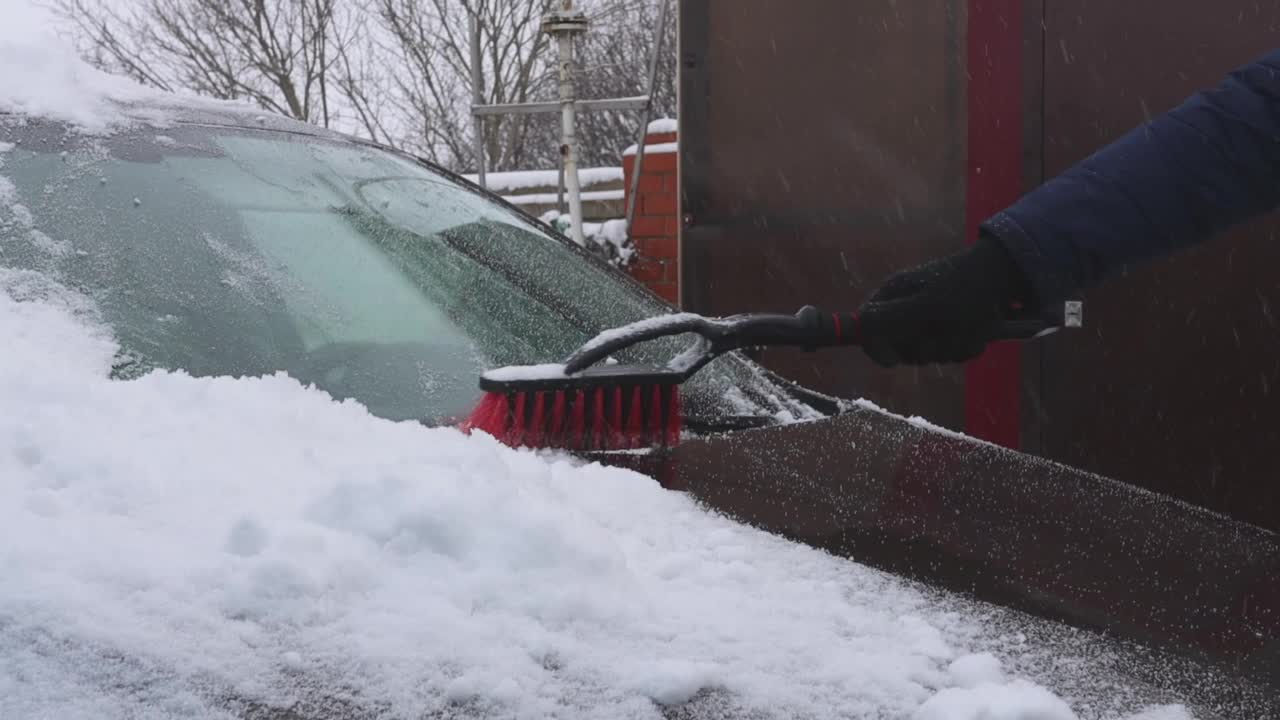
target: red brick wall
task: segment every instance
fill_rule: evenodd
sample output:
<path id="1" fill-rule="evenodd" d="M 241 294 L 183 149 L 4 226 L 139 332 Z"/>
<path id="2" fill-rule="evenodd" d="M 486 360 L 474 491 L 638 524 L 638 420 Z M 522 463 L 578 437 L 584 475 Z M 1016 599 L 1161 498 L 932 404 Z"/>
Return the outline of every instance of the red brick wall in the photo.
<path id="1" fill-rule="evenodd" d="M 676 142 L 677 134 L 673 133 L 650 133 L 646 139 L 646 149 L 642 164 L 635 215 L 629 235 L 637 252 L 628 265 L 629 273 L 657 294 L 674 304 L 679 305 L 679 202 L 677 154 L 674 150 L 655 151 L 651 146 Z M 636 156 L 628 151 L 623 158 L 626 194 L 629 202 Z"/>

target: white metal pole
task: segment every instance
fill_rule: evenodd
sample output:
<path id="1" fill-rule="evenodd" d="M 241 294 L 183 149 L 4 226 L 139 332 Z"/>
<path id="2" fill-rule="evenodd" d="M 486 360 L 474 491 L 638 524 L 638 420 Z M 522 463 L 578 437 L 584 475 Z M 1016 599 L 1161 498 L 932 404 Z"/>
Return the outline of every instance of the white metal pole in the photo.
<path id="1" fill-rule="evenodd" d="M 471 66 L 470 70 L 472 90 L 474 145 L 475 160 L 479 186 L 487 189 L 484 150 L 484 123 L 481 115 L 475 110 L 483 101 L 483 80 L 481 60 L 480 34 L 477 17 L 473 11 L 469 19 L 470 50 Z"/>
<path id="2" fill-rule="evenodd" d="M 582 227 L 582 209 L 581 194 L 578 171 L 578 154 L 575 133 L 575 95 L 572 74 L 572 52 L 573 32 L 563 29 L 555 33 L 558 42 L 559 80 L 559 90 L 562 115 L 562 143 L 561 152 L 564 159 L 565 183 L 569 198 L 569 206 L 571 218 L 571 238 L 579 244 L 585 246 L 585 239 Z M 564 0 L 562 8 L 565 13 L 572 11 L 572 0 Z"/>

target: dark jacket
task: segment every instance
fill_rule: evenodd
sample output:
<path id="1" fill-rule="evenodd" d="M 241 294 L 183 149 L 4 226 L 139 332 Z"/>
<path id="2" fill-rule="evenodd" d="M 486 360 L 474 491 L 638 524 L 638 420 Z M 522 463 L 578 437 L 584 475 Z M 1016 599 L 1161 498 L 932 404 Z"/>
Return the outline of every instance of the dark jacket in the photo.
<path id="1" fill-rule="evenodd" d="M 1098 283 L 1127 265 L 1157 257 L 1206 240 L 1227 227 L 1280 205 L 1280 53 L 1278 49 L 1231 73 L 1216 87 L 1197 93 L 1173 109 L 1141 125 L 1057 177 L 1034 189 L 1008 208 L 985 221 L 981 229 L 1000 239 L 1019 261 L 1043 302 L 1055 302 Z"/>

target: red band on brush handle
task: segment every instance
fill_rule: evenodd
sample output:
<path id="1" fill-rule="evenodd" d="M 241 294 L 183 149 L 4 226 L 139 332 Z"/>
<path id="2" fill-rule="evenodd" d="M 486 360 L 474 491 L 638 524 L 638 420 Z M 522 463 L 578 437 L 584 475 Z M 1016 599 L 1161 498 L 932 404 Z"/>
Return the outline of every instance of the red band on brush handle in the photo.
<path id="1" fill-rule="evenodd" d="M 849 338 L 846 342 L 860 345 L 863 341 L 862 323 L 859 315 L 856 311 L 843 314 L 844 319 L 843 323 L 844 327 L 848 328 Z"/>
<path id="2" fill-rule="evenodd" d="M 863 340 L 863 331 L 861 319 L 857 312 L 834 312 L 821 310 L 812 306 L 807 306 L 797 313 L 797 317 L 805 328 L 804 334 L 805 340 L 802 345 L 808 348 L 826 347 L 844 345 L 860 345 Z"/>
<path id="3" fill-rule="evenodd" d="M 841 345 L 851 344 L 858 345 L 862 343 L 862 328 L 860 316 L 855 312 L 842 313 L 838 312 L 831 312 L 831 317 L 834 333 L 834 345 Z"/>

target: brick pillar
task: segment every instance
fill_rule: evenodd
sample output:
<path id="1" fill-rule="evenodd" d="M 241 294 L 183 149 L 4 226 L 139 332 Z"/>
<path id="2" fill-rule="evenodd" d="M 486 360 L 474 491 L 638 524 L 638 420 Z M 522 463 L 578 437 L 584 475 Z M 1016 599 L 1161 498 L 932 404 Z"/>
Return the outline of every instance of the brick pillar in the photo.
<path id="1" fill-rule="evenodd" d="M 628 272 L 658 295 L 674 304 L 679 305 L 679 198 L 676 142 L 678 133 L 669 130 L 673 122 L 660 120 L 650 124 L 638 190 L 638 199 L 629 236 L 636 251 L 628 266 Z M 626 199 L 629 203 L 637 149 L 633 146 L 624 152 L 623 161 Z"/>

